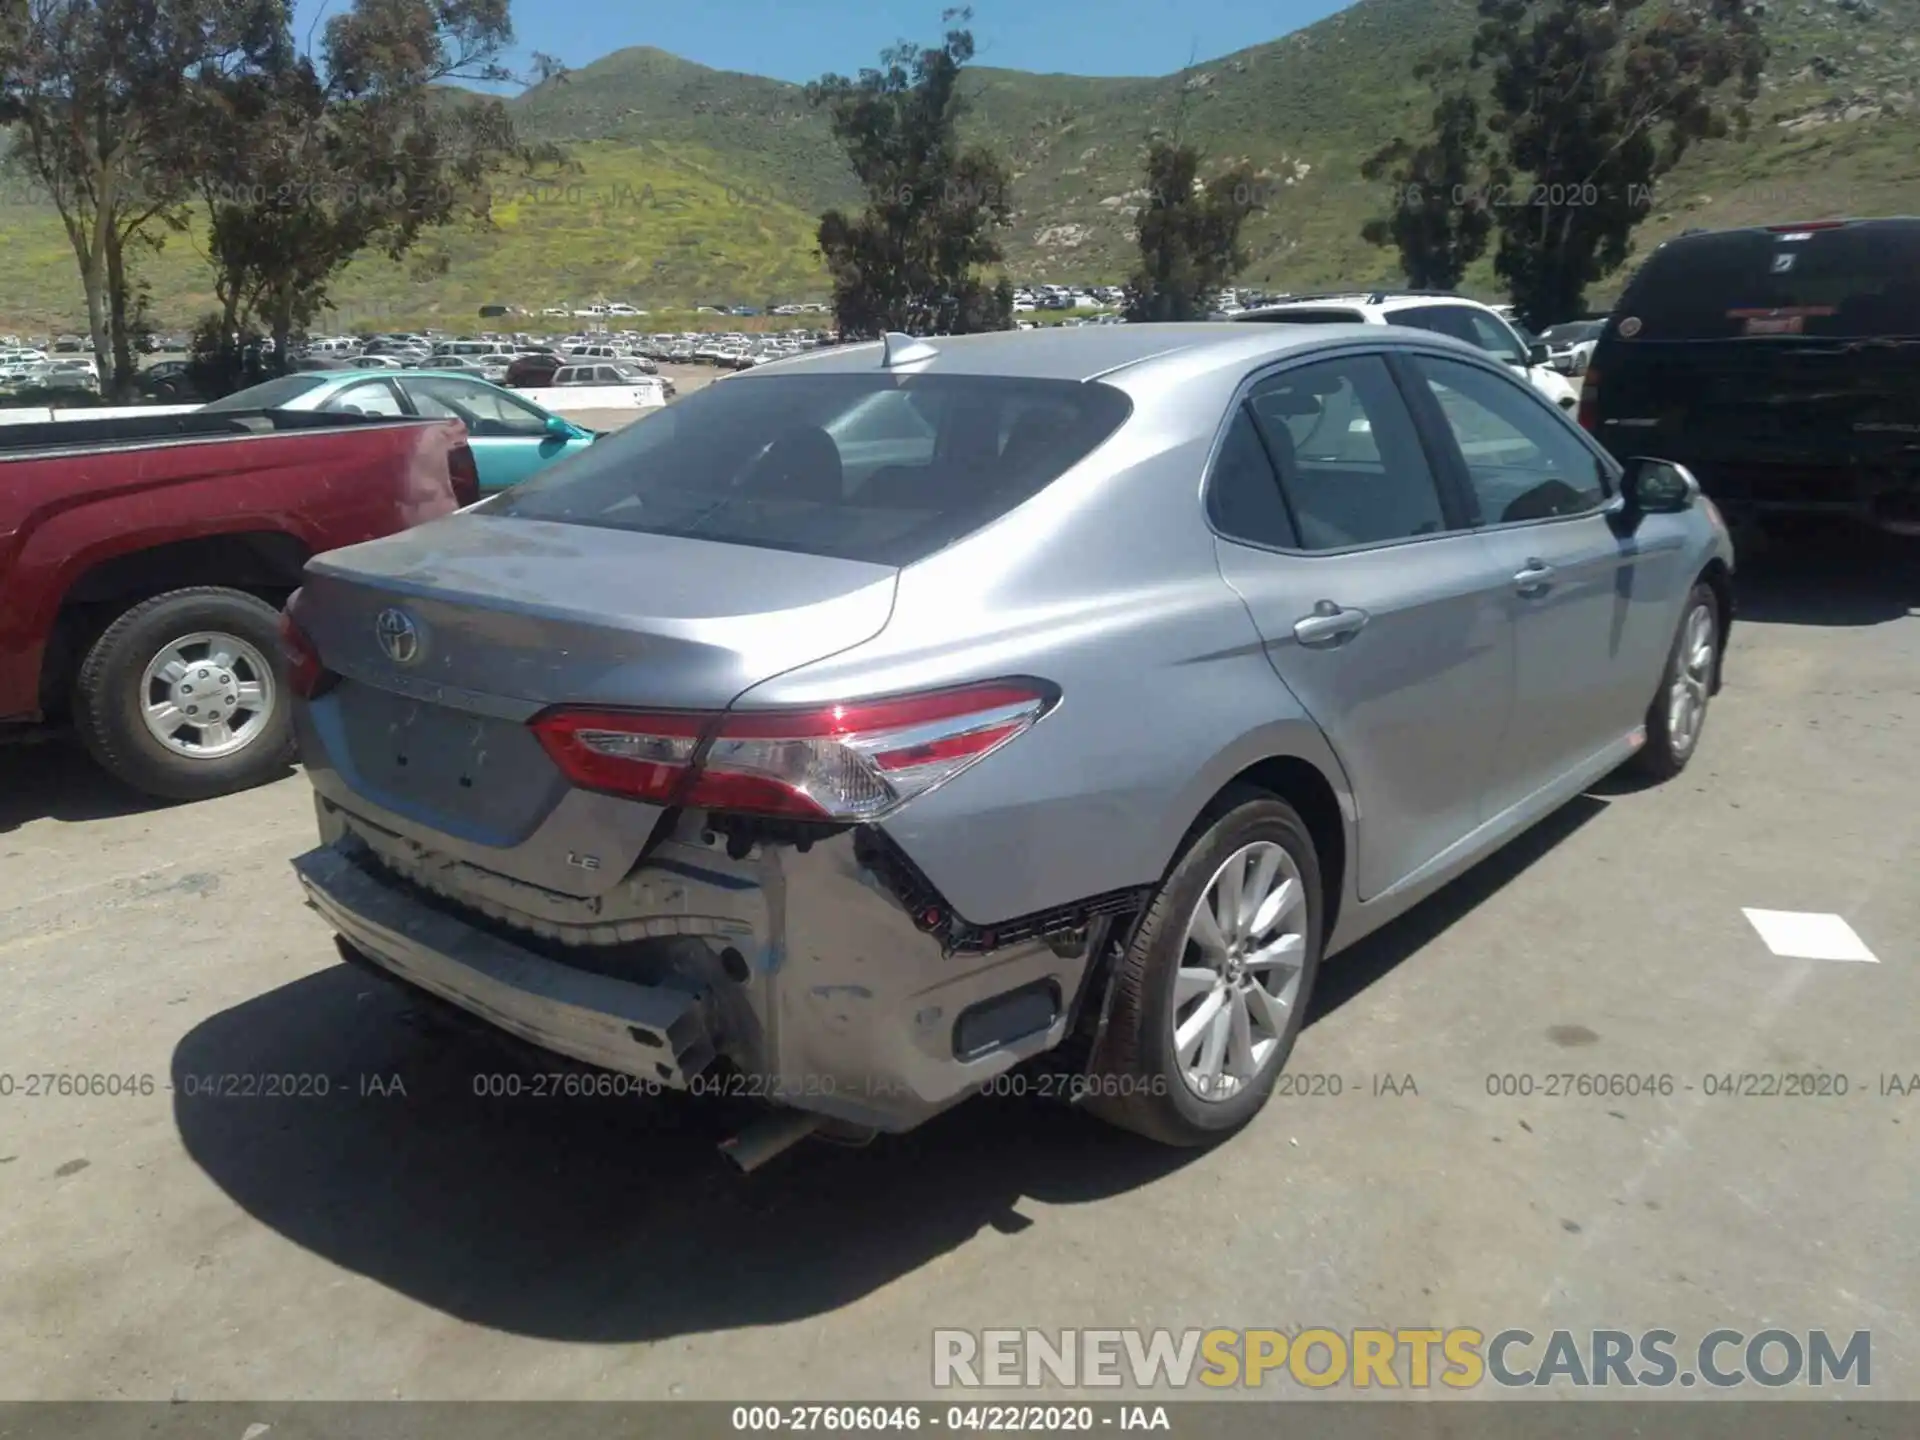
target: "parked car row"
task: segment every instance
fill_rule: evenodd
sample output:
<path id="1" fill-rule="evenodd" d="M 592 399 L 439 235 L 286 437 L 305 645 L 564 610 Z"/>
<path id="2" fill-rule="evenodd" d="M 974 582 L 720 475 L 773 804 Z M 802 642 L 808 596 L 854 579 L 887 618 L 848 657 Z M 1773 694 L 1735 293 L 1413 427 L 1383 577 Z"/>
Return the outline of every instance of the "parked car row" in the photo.
<path id="1" fill-rule="evenodd" d="M 402 370 L 426 367 L 442 373 L 460 374 L 515 388 L 545 388 L 570 385 L 632 385 L 658 377 L 658 366 L 635 337 L 586 334 L 562 337 L 498 336 L 443 338 L 409 335 L 384 336 L 358 342 L 335 338 L 310 342 L 299 368 L 357 367 Z M 676 394 L 671 379 L 657 379 L 666 399 Z"/>
<path id="2" fill-rule="evenodd" d="M 1079 287 L 1057 284 L 1040 284 L 1016 287 L 1013 302 L 1014 313 L 1021 314 L 1044 310 L 1096 309 L 1116 307 L 1123 302 L 1125 292 L 1121 287 L 1112 285 L 1084 285 Z"/>
<path id="3" fill-rule="evenodd" d="M 707 364 L 730 370 L 744 370 L 801 354 L 835 342 L 832 332 L 812 330 L 794 330 L 767 334 L 709 333 L 651 337 L 642 352 L 675 363 Z"/>
<path id="4" fill-rule="evenodd" d="M 70 390 L 99 394 L 100 380 L 97 364 L 90 355 L 68 354 L 51 355 L 35 349 L 20 347 L 0 349 L 0 390 L 13 391 L 28 389 Z"/>

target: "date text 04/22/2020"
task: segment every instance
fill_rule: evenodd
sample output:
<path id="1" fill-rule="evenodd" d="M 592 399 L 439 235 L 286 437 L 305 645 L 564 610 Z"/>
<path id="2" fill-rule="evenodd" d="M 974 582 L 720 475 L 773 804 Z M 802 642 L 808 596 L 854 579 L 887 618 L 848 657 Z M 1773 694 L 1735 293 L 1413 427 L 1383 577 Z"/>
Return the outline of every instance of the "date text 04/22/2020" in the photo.
<path id="1" fill-rule="evenodd" d="M 927 1430 L 959 1433 L 1018 1434 L 1090 1433 L 1098 1429 L 1171 1431 L 1172 1427 L 1165 1406 L 1129 1404 L 1095 1406 L 1080 1404 L 976 1404 L 951 1406 L 893 1405 L 772 1404 L 734 1406 L 730 1418 L 734 1432 L 842 1432 L 851 1431 L 905 1433 Z"/>

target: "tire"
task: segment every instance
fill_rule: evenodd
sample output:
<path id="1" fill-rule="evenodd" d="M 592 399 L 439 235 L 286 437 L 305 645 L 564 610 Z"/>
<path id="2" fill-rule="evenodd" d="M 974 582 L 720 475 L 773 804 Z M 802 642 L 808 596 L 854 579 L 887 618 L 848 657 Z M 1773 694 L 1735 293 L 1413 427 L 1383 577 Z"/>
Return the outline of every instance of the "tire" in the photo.
<path id="1" fill-rule="evenodd" d="M 1710 585 L 1697 581 L 1690 592 L 1657 689 L 1646 715 L 1646 743 L 1629 764 L 1630 769 L 1647 779 L 1662 783 L 1682 773 L 1697 751 L 1721 664 L 1719 602 Z M 1690 678 L 1689 690 L 1694 692 L 1692 720 L 1676 729 L 1676 687 L 1684 668 Z M 1699 617 L 1704 611 L 1706 628 L 1704 674 L 1699 656 Z"/>
<path id="2" fill-rule="evenodd" d="M 192 801 L 250 788 L 284 774 L 295 755 L 289 694 L 276 660 L 278 611 L 256 597 L 230 588 L 200 587 L 169 592 L 135 605 L 112 622 L 88 650 L 76 681 L 73 708 L 76 731 L 98 763 L 131 788 L 163 799 Z M 199 682 L 190 676 L 176 683 L 198 687 L 193 697 L 172 694 L 175 682 L 148 676 L 173 648 L 196 636 L 234 643 L 185 646 L 183 654 L 213 659 L 225 653 L 234 663 Z M 212 737 L 208 754 L 192 753 L 211 732 L 185 722 L 185 707 L 205 698 L 203 685 L 212 685 L 215 714 L 227 717 L 230 746 Z M 178 699 L 182 725 L 173 744 L 164 743 L 146 717 L 147 703 L 156 697 Z M 235 699 L 242 694 L 258 703 L 250 705 Z"/>
<path id="3" fill-rule="evenodd" d="M 1191 1147 L 1214 1143 L 1238 1131 L 1265 1105 L 1293 1047 L 1311 995 L 1320 957 L 1324 903 L 1316 851 L 1306 827 L 1292 807 L 1265 791 L 1238 789 L 1224 796 L 1163 883 L 1114 970 L 1108 1026 L 1090 1076 L 1088 1108 L 1101 1119 L 1163 1143 Z M 1278 1026 L 1267 1023 L 1274 1013 L 1243 988 L 1249 974 L 1264 974 L 1269 994 L 1284 983 L 1281 968 L 1240 972 L 1238 985 L 1225 982 L 1228 1072 L 1237 1049 L 1233 994 L 1238 988 L 1250 1019 L 1248 1059 L 1270 1038 L 1270 1044 L 1224 1094 L 1202 1095 L 1176 1051 L 1175 1018 L 1192 1025 L 1201 1009 L 1212 1003 L 1212 993 L 1189 994 L 1176 1002 L 1176 977 L 1215 968 L 1188 930 L 1227 863 L 1258 846 L 1253 862 L 1242 861 L 1242 880 L 1257 878 L 1258 856 L 1271 846 L 1284 853 L 1280 876 L 1297 884 L 1298 904 L 1289 904 L 1254 938 L 1269 945 L 1282 933 L 1297 933 L 1297 970 Z M 1196 1047 L 1201 1067 L 1206 1066 L 1209 1040 Z"/>

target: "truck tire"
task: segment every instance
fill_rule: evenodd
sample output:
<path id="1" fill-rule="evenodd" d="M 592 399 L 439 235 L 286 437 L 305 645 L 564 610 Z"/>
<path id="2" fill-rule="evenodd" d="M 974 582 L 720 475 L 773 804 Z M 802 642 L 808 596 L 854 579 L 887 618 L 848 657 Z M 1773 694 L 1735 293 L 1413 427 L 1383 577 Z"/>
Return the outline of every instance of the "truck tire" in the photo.
<path id="1" fill-rule="evenodd" d="M 1115 968 L 1108 1026 L 1088 1082 L 1087 1108 L 1100 1118 L 1166 1144 L 1191 1147 L 1215 1143 L 1240 1129 L 1265 1105 L 1298 1035 L 1317 971 L 1322 941 L 1323 897 L 1317 855 L 1308 830 L 1292 807 L 1267 791 L 1230 790 L 1169 874 Z"/>
<path id="2" fill-rule="evenodd" d="M 135 605 L 110 624 L 88 650 L 76 681 L 73 707 L 76 730 L 101 766 L 132 788 L 168 800 L 196 800 L 250 788 L 285 773 L 295 754 L 289 695 L 277 664 L 277 611 L 250 594 L 228 588 L 199 587 L 162 594 Z"/>

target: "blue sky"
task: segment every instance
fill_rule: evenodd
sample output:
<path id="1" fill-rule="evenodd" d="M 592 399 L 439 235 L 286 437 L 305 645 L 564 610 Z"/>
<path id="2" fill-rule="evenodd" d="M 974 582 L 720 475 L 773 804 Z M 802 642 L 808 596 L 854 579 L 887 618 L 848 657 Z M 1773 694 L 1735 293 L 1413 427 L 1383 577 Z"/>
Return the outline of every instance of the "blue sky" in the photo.
<path id="1" fill-rule="evenodd" d="M 803 82 L 829 71 L 852 74 L 898 38 L 929 41 L 940 34 L 941 0 L 744 0 L 651 4 L 628 0 L 514 1 L 518 69 L 535 49 L 553 54 L 576 68 L 623 46 L 651 45 L 713 67 Z M 1183 68 L 1191 54 L 1202 61 L 1278 37 L 1344 7 L 1334 0 L 1028 0 L 987 0 L 973 7 L 977 63 L 1023 69 L 1106 76 L 1163 74 Z M 321 10 L 343 8 L 349 0 L 296 0 L 303 27 Z"/>

